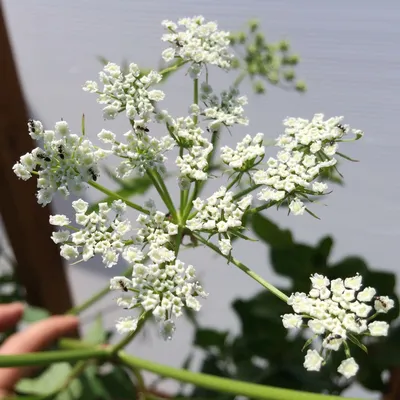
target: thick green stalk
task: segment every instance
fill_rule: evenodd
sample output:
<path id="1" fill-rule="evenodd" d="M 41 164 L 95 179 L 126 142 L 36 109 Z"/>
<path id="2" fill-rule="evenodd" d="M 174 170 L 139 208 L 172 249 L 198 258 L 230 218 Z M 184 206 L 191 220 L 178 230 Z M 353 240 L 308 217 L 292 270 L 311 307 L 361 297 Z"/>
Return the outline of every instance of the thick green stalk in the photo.
<path id="1" fill-rule="evenodd" d="M 103 193 L 115 199 L 118 199 L 123 201 L 128 206 L 141 212 L 145 214 L 149 214 L 149 210 L 146 209 L 141 206 L 134 203 L 129 200 L 124 198 L 116 193 L 106 188 L 98 183 L 93 181 L 89 181 L 88 183 L 93 187 L 97 189 Z"/>
<path id="2" fill-rule="evenodd" d="M 117 359 L 128 367 L 141 369 L 149 371 L 161 376 L 174 379 L 181 382 L 190 383 L 197 386 L 221 392 L 245 396 L 256 399 L 267 400 L 342 400 L 341 396 L 333 396 L 314 393 L 304 392 L 261 385 L 257 384 L 223 378 L 201 373 L 197 373 L 160 364 L 128 355 L 121 351 L 117 354 Z M 72 349 L 92 348 L 91 345 L 75 339 L 62 339 L 59 343 L 61 347 Z M 347 399 L 350 400 L 362 400 L 360 399 Z"/>
<path id="3" fill-rule="evenodd" d="M 251 399 L 272 400 L 342 400 L 341 396 L 332 396 L 307 392 L 304 392 L 262 385 L 208 375 L 170 367 L 124 354 L 119 352 L 119 358 L 125 365 L 132 366 L 152 372 L 159 375 L 195 385 L 201 387 L 221 392 L 250 397 Z"/>
<path id="4" fill-rule="evenodd" d="M 214 243 L 209 242 L 200 235 L 196 233 L 192 234 L 201 242 L 229 261 L 240 269 L 252 278 L 263 286 L 280 299 L 286 303 L 287 303 L 288 297 L 282 292 L 274 286 L 262 278 L 257 274 L 249 268 L 239 261 L 233 257 L 227 256 L 221 253 L 218 247 L 213 244 Z"/>
<path id="5" fill-rule="evenodd" d="M 48 365 L 57 362 L 74 362 L 94 358 L 98 359 L 109 358 L 109 352 L 104 349 L 96 348 L 92 348 L 83 348 L 79 350 L 58 351 L 50 351 L 13 355 L 0 355 L 0 368 L 9 367 L 35 366 L 44 365 Z"/>

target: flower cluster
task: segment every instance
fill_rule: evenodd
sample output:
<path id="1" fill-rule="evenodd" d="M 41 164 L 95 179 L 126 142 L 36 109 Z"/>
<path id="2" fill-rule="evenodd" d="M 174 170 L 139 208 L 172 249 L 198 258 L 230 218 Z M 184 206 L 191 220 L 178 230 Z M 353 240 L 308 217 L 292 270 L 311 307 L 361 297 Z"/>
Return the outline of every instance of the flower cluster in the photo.
<path id="1" fill-rule="evenodd" d="M 99 174 L 98 166 L 98 162 L 106 157 L 108 153 L 101 149 L 96 148 L 89 140 L 75 134 L 72 134 L 66 121 L 56 122 L 54 130 L 44 130 L 41 122 L 31 120 L 28 122 L 29 134 L 33 139 L 42 140 L 43 144 L 43 148 L 37 147 L 32 152 L 21 156 L 20 161 L 13 166 L 13 170 L 16 175 L 23 180 L 27 180 L 31 177 L 33 173 L 38 175 L 37 184 L 39 189 L 37 193 L 38 203 L 44 206 L 50 203 L 53 197 L 57 191 L 67 197 L 71 191 L 75 193 L 79 192 L 86 186 L 85 183 L 91 180 L 96 180 Z"/>
<path id="2" fill-rule="evenodd" d="M 185 178 L 191 181 L 203 181 L 207 179 L 208 159 L 209 154 L 213 150 L 213 146 L 206 137 L 203 136 L 203 131 L 195 122 L 192 117 L 187 117 L 185 118 L 178 118 L 175 120 L 171 118 L 170 123 L 168 126 L 169 131 L 175 139 L 179 146 L 188 150 L 188 154 L 183 154 L 177 157 L 176 164 L 179 168 L 181 178 Z"/>
<path id="3" fill-rule="evenodd" d="M 314 337 L 320 337 L 322 341 L 322 350 L 320 354 L 317 350 L 308 350 L 304 364 L 305 368 L 310 371 L 319 371 L 330 351 L 338 351 L 343 345 L 347 358 L 339 365 L 338 372 L 348 378 L 354 376 L 358 370 L 358 365 L 350 355 L 348 340 L 362 347 L 358 337 L 365 335 L 372 336 L 387 336 L 389 327 L 388 323 L 384 321 L 371 321 L 380 313 L 386 313 L 394 307 L 394 301 L 386 296 L 376 296 L 376 290 L 371 287 L 362 288 L 362 277 L 358 275 L 343 280 L 339 278 L 330 281 L 326 276 L 315 274 L 311 276 L 312 288 L 308 294 L 298 292 L 291 295 L 287 303 L 293 308 L 294 314 L 286 314 L 282 316 L 283 324 L 287 329 L 303 327 L 303 319 L 307 319 L 307 325 Z"/>
<path id="4" fill-rule="evenodd" d="M 174 251 L 169 248 L 172 237 L 178 233 L 178 227 L 169 221 L 165 214 L 155 210 L 151 215 L 140 215 L 137 220 L 141 226 L 135 239 L 135 243 L 147 246 L 149 251 L 145 254 L 135 246 L 131 246 L 124 251 L 124 258 L 133 266 L 132 279 L 118 276 L 111 279 L 110 288 L 124 291 L 123 295 L 117 299 L 117 304 L 123 308 L 130 309 L 139 307 L 145 312 L 151 312 L 160 324 L 160 331 L 164 339 L 171 339 L 175 328 L 173 318 L 181 317 L 183 307 L 186 306 L 198 312 L 201 306 L 196 297 L 206 297 L 207 295 L 196 279 L 195 268 L 191 265 L 186 266 L 183 262 L 177 259 Z M 135 330 L 139 319 L 131 316 L 120 319 L 117 323 L 117 330 L 122 333 Z M 142 262 L 148 258 L 150 262 L 146 265 Z"/>
<path id="5" fill-rule="evenodd" d="M 100 91 L 97 83 L 93 81 L 87 81 L 83 87 L 84 91 L 100 94 L 97 100 L 100 104 L 106 105 L 103 109 L 103 117 L 106 119 L 115 119 L 119 113 L 125 111 L 127 118 L 131 120 L 139 119 L 145 122 L 149 121 L 154 110 L 154 102 L 158 102 L 164 99 L 165 95 L 161 90 L 149 90 L 151 86 L 161 82 L 162 76 L 154 70 L 145 75 L 136 64 L 130 64 L 126 75 L 122 72 L 120 66 L 109 62 L 99 74 L 99 78 L 104 87 Z"/>
<path id="6" fill-rule="evenodd" d="M 226 70 L 230 68 L 230 62 L 233 56 L 228 49 L 230 43 L 229 38 L 229 32 L 219 31 L 216 22 L 206 22 L 202 16 L 198 16 L 193 18 L 183 18 L 179 20 L 177 24 L 171 21 L 165 20 L 161 23 L 168 32 L 162 36 L 162 40 L 169 43 L 171 46 L 162 52 L 162 56 L 165 61 L 169 62 L 176 58 L 186 61 L 192 62 L 190 69 L 191 76 L 197 78 L 201 72 L 202 66 L 206 64 L 215 65 Z M 182 31 L 178 31 L 179 27 L 186 28 Z"/>
<path id="7" fill-rule="evenodd" d="M 234 150 L 227 146 L 221 147 L 221 158 L 223 162 L 236 171 L 241 172 L 249 171 L 257 164 L 262 161 L 265 153 L 265 148 L 263 145 L 263 140 L 264 134 L 259 133 L 252 139 L 250 135 L 246 135 L 242 141 L 238 143 L 235 150 Z"/>
<path id="8" fill-rule="evenodd" d="M 248 120 L 244 115 L 244 110 L 243 106 L 247 104 L 247 96 L 239 96 L 239 90 L 236 88 L 231 88 L 222 92 L 220 98 L 214 93 L 212 88 L 208 83 L 204 82 L 201 86 L 201 99 L 205 106 L 206 107 L 198 108 L 198 113 L 207 121 L 211 121 L 208 125 L 209 129 L 214 130 L 218 129 L 222 126 L 220 125 L 229 127 L 235 124 L 248 125 Z"/>
<path id="9" fill-rule="evenodd" d="M 334 117 L 324 121 L 322 114 L 316 114 L 311 121 L 298 118 L 289 118 L 284 121 L 285 133 L 277 139 L 277 146 L 283 149 L 278 152 L 276 159 L 271 157 L 267 162 L 268 170 L 259 170 L 253 174 L 254 183 L 266 186 L 257 194 L 260 200 L 279 203 L 287 199 L 290 211 L 295 215 L 302 215 L 306 209 L 301 198 L 308 199 L 308 195 L 317 195 L 324 194 L 327 189 L 327 184 L 316 181 L 321 169 L 334 166 L 337 161 L 334 156 L 338 148 L 338 144 L 350 131 L 349 126 L 341 124 L 343 117 Z M 355 141 L 363 135 L 361 131 L 352 129 L 352 133 L 356 134 Z"/>
<path id="10" fill-rule="evenodd" d="M 124 250 L 126 238 L 124 239 L 131 230 L 131 225 L 129 220 L 121 219 L 126 209 L 126 204 L 119 200 L 113 202 L 110 207 L 107 203 L 99 203 L 99 212 L 94 211 L 88 214 L 88 203 L 80 199 L 71 203 L 76 213 L 76 222 L 81 228 L 69 227 L 70 221 L 65 215 L 55 215 L 50 217 L 50 224 L 62 227 L 67 226 L 75 232 L 71 233 L 68 229 L 53 232 L 52 237 L 53 241 L 57 244 L 62 243 L 60 252 L 61 256 L 68 260 L 73 260 L 82 255 L 82 260 L 86 261 L 98 254 L 102 255 L 102 261 L 107 267 L 111 267 L 117 263 L 119 258 L 120 253 Z M 115 215 L 111 218 L 110 213 Z"/>
<path id="11" fill-rule="evenodd" d="M 117 177 L 124 179 L 131 178 L 136 171 L 143 177 L 147 169 L 156 169 L 161 173 L 165 172 L 165 168 L 164 163 L 166 159 L 164 153 L 172 149 L 174 145 L 173 139 L 168 135 L 158 139 L 149 135 L 142 129 L 142 125 L 135 121 L 134 126 L 135 130 L 131 130 L 124 134 L 127 143 L 121 143 L 116 140 L 116 136 L 113 132 L 103 129 L 98 135 L 99 139 L 105 143 L 112 144 L 111 153 L 124 159 L 117 167 L 116 172 Z"/>
<path id="12" fill-rule="evenodd" d="M 222 254 L 226 255 L 230 254 L 232 248 L 231 241 L 231 235 L 241 236 L 239 231 L 243 229 L 242 220 L 245 211 L 251 204 L 252 196 L 248 195 L 238 202 L 236 204 L 233 199 L 233 192 L 227 191 L 225 187 L 222 187 L 205 201 L 198 198 L 193 201 L 193 206 L 196 211 L 196 215 L 187 221 L 186 225 L 189 230 L 194 231 L 203 231 L 212 235 L 217 232 L 219 239 L 219 247 Z"/>

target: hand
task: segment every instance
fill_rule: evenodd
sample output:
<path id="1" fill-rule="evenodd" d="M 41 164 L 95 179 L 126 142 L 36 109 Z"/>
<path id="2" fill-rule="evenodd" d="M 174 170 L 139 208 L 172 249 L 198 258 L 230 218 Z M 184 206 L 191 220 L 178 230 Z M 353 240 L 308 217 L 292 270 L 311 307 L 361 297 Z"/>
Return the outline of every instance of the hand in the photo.
<path id="1" fill-rule="evenodd" d="M 26 329 L 9 337 L 0 348 L 0 355 L 6 355 L 19 354 L 38 351 L 45 348 L 57 339 L 77 329 L 78 323 L 78 318 L 73 316 L 51 316 L 51 317 L 33 324 Z M 21 368 L 0 368 L 0 399 L 8 395 L 12 392 L 14 385 L 23 377 L 27 375 L 32 371 L 33 367 L 25 367 Z M 19 303 L 8 304 L 0 305 L 0 332 L 8 329 L 12 327 L 21 319 L 23 312 L 23 304 Z"/>

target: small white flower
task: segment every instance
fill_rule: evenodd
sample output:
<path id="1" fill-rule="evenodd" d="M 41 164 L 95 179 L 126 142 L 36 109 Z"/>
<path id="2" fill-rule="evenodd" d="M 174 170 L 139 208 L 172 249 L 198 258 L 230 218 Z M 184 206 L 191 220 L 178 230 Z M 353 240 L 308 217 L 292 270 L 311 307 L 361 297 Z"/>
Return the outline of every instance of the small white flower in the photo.
<path id="1" fill-rule="evenodd" d="M 71 221 L 64 215 L 56 214 L 58 215 L 54 215 L 50 216 L 49 221 L 51 225 L 61 226 L 65 226 L 70 224 Z"/>
<path id="2" fill-rule="evenodd" d="M 374 288 L 370 287 L 367 287 L 365 288 L 357 294 L 357 300 L 361 302 L 368 302 L 372 300 L 376 293 L 376 291 Z"/>
<path id="3" fill-rule="evenodd" d="M 282 317 L 282 321 L 285 328 L 288 329 L 300 328 L 302 324 L 302 317 L 296 314 L 284 314 Z"/>
<path id="4" fill-rule="evenodd" d="M 362 279 L 361 275 L 357 274 L 356 276 L 352 277 L 346 278 L 344 282 L 345 287 L 351 289 L 355 290 L 359 290 L 361 287 L 362 283 Z"/>
<path id="5" fill-rule="evenodd" d="M 343 360 L 337 370 L 338 372 L 348 379 L 356 375 L 359 369 L 359 367 L 353 357 Z"/>
<path id="6" fill-rule="evenodd" d="M 219 247 L 221 251 L 222 254 L 227 255 L 229 254 L 232 248 L 231 241 L 228 239 L 224 239 L 224 238 L 220 240 L 219 241 Z"/>
<path id="7" fill-rule="evenodd" d="M 295 215 L 303 215 L 306 208 L 304 204 L 301 200 L 297 199 L 294 200 L 289 203 L 289 208 L 291 212 Z"/>
<path id="8" fill-rule="evenodd" d="M 305 360 L 303 364 L 305 368 L 309 371 L 319 371 L 321 367 L 324 360 L 316 350 L 314 350 L 308 349 L 307 353 L 305 357 Z"/>
<path id="9" fill-rule="evenodd" d="M 373 336 L 387 336 L 388 334 L 389 325 L 387 322 L 383 321 L 375 321 L 368 324 L 368 329 L 372 337 Z"/>
<path id="10" fill-rule="evenodd" d="M 316 289 L 320 289 L 327 288 L 330 282 L 328 278 L 320 274 L 314 273 L 310 278 L 310 279 L 312 283 L 312 287 Z"/>
<path id="11" fill-rule="evenodd" d="M 375 310 L 379 313 L 386 313 L 391 309 L 394 307 L 394 301 L 387 296 L 377 296 L 374 302 L 374 306 Z"/>
<path id="12" fill-rule="evenodd" d="M 122 317 L 118 319 L 116 323 L 116 327 L 117 331 L 121 334 L 128 333 L 136 330 L 137 329 L 138 319 L 136 319 L 132 317 Z"/>
<path id="13" fill-rule="evenodd" d="M 325 330 L 325 328 L 321 321 L 317 319 L 312 319 L 308 321 L 308 325 L 312 332 L 319 335 L 322 334 L 324 334 Z"/>

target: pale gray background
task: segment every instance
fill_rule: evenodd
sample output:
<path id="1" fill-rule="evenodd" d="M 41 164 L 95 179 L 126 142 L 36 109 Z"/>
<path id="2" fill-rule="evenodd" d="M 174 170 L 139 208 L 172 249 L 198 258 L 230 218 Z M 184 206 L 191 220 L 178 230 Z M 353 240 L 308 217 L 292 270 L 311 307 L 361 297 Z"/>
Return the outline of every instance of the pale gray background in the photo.
<path id="1" fill-rule="evenodd" d="M 288 115 L 309 118 L 317 111 L 330 115 L 345 115 L 348 123 L 365 131 L 365 139 L 346 148 L 346 152 L 363 162 L 357 164 L 344 163 L 342 169 L 346 182 L 346 188 L 335 188 L 334 193 L 327 199 L 328 207 L 317 206 L 313 209 L 323 219 L 319 222 L 308 216 L 288 218 L 284 212 L 269 212 L 275 221 L 294 230 L 297 238 L 312 243 L 325 234 L 335 235 L 335 259 L 350 254 L 362 255 L 375 267 L 398 272 L 399 214 L 400 189 L 398 159 L 400 144 L 398 125 L 400 78 L 400 4 L 394 0 L 379 2 L 370 0 L 318 2 L 309 0 L 301 2 L 252 0 L 194 1 L 105 0 L 64 2 L 47 0 L 21 1 L 4 0 L 6 16 L 26 96 L 36 117 L 42 119 L 48 128 L 62 116 L 74 129 L 79 127 L 81 113 L 85 112 L 89 137 L 93 138 L 104 125 L 99 108 L 93 95 L 82 92 L 79 88 L 86 79 L 95 79 L 100 68 L 95 56 L 102 55 L 118 63 L 125 59 L 146 66 L 157 66 L 162 47 L 160 20 L 202 14 L 208 19 L 217 20 L 222 29 L 237 31 L 251 18 L 259 18 L 268 39 L 288 38 L 302 60 L 297 74 L 306 80 L 309 90 L 305 96 L 272 89 L 266 98 L 249 95 L 250 104 L 246 110 L 251 122 L 246 130 L 235 130 L 232 138 L 227 140 L 233 145 L 244 133 L 264 132 L 270 139 L 280 133 L 282 119 Z M 194 263 L 210 296 L 198 317 L 203 324 L 236 331 L 239 326 L 229 307 L 232 298 L 251 296 L 259 287 L 242 273 L 203 250 L 182 255 L 186 261 Z M 153 333 L 129 348 L 136 355 L 176 366 L 181 365 L 193 338 L 189 325 L 182 320 L 172 343 L 164 343 Z M 108 277 L 117 273 L 92 263 L 69 267 L 68 272 L 76 302 L 80 302 L 107 282 Z M 269 270 L 266 249 L 260 245 L 247 243 L 235 249 L 238 257 L 272 282 L 281 282 Z M 187 80 L 180 76 L 172 79 L 166 88 L 167 98 L 163 103 L 171 111 L 184 115 L 191 95 Z M 107 310 L 106 322 L 109 327 L 120 314 L 109 297 L 100 305 Z M 106 126 L 122 134 L 127 127 L 121 119 Z M 70 203 L 59 199 L 56 204 L 58 212 L 69 213 Z M 229 84 L 229 76 L 216 74 L 221 88 Z M 363 395 L 356 387 L 345 395 Z M 87 197 L 92 200 L 100 198 L 97 193 L 88 192 Z M 166 389 L 175 387 L 174 383 L 166 383 Z M 251 93 L 246 84 L 241 91 Z"/>

